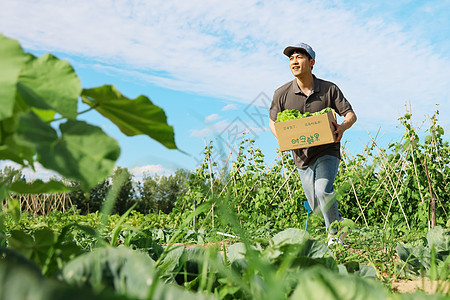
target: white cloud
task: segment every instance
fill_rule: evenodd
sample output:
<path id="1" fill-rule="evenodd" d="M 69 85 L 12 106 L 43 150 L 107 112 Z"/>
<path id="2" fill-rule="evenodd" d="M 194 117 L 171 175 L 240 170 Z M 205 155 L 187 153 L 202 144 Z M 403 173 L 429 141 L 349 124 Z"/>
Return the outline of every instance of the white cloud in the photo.
<path id="1" fill-rule="evenodd" d="M 447 52 L 436 52 L 434 44 L 425 36 L 416 35 L 420 30 L 407 30 L 412 26 L 393 21 L 392 15 L 387 21 L 381 15 L 370 17 L 354 9 L 345 1 L 297 1 L 286 0 L 261 2 L 257 1 L 206 1 L 195 0 L 184 2 L 166 0 L 144 1 L 115 1 L 111 0 L 62 2 L 54 0 L 4 0 L 0 5 L 0 31 L 7 35 L 19 39 L 28 49 L 56 51 L 86 58 L 110 67 L 114 72 L 127 74 L 164 87 L 226 98 L 248 103 L 262 91 L 271 95 L 274 89 L 292 78 L 281 52 L 285 45 L 301 40 L 311 43 L 317 54 L 315 72 L 318 76 L 336 82 L 353 105 L 361 122 L 376 124 L 395 124 L 407 100 L 423 114 L 433 112 L 435 103 L 440 103 L 441 117 L 445 124 L 450 124 L 450 108 L 448 87 L 450 83 L 450 57 Z M 449 28 L 448 24 L 441 24 L 440 28 Z M 366 4 L 365 11 L 370 11 L 370 4 Z M 449 43 L 445 38 L 441 43 Z"/>
<path id="2" fill-rule="evenodd" d="M 165 167 L 160 164 L 156 164 L 154 165 L 148 165 L 144 166 L 136 167 L 129 169 L 129 172 L 134 175 L 133 180 L 136 181 L 140 181 L 145 177 L 159 175 L 157 176 L 161 176 L 163 175 L 168 176 L 174 172 L 173 170 L 165 168 Z"/>
<path id="3" fill-rule="evenodd" d="M 214 124 L 209 124 L 205 127 L 201 129 L 194 129 L 190 130 L 193 137 L 208 138 L 212 138 L 213 136 L 217 136 L 222 139 L 228 140 L 232 135 L 235 139 L 237 135 L 240 136 L 245 133 L 250 133 L 254 138 L 263 132 L 267 131 L 267 128 L 258 126 L 252 121 L 247 118 L 245 120 L 237 116 L 233 121 L 223 120 L 218 122 Z"/>
<path id="4" fill-rule="evenodd" d="M 230 123 L 226 120 L 222 120 L 214 124 L 209 124 L 205 127 L 201 129 L 191 129 L 191 136 L 196 137 L 209 137 L 218 134 L 224 130 L 228 127 Z"/>
<path id="5" fill-rule="evenodd" d="M 18 170 L 22 171 L 21 172 L 25 177 L 27 181 L 33 181 L 39 179 L 43 181 L 48 181 L 51 179 L 58 179 L 58 180 L 62 178 L 59 174 L 53 171 L 47 169 L 43 167 L 40 163 L 36 162 L 34 163 L 34 167 L 35 171 L 32 170 L 34 169 L 28 168 L 24 168 L 20 165 L 14 162 L 10 161 L 0 161 L 0 169 L 4 169 L 5 167 L 9 167 Z"/>
<path id="6" fill-rule="evenodd" d="M 237 106 L 234 104 L 229 104 L 225 106 L 222 108 L 222 111 L 235 110 L 237 109 Z"/>
<path id="7" fill-rule="evenodd" d="M 44 168 L 44 167 L 36 161 L 34 165 L 35 171 L 30 168 L 26 168 L 22 169 L 22 166 L 14 162 L 8 161 L 0 161 L 0 169 L 4 169 L 6 167 L 10 167 L 17 170 L 20 170 L 25 177 L 27 181 L 32 181 L 38 179 L 45 181 L 52 179 L 61 179 L 61 176 L 55 172 Z M 171 169 L 166 168 L 160 164 L 156 164 L 154 165 L 149 165 L 131 168 L 129 172 L 134 175 L 134 180 L 136 181 L 140 180 L 146 176 L 165 175 L 167 176 L 175 172 Z"/>
<path id="8" fill-rule="evenodd" d="M 172 170 L 164 168 L 161 164 L 158 164 L 154 165 L 149 165 L 131 168 L 129 172 L 136 176 L 141 176 L 148 175 L 152 176 L 156 174 L 161 175 L 174 172 Z"/>
<path id="9" fill-rule="evenodd" d="M 212 114 L 208 116 L 207 116 L 204 121 L 204 123 L 210 123 L 219 119 L 220 119 L 220 116 L 217 114 Z"/>

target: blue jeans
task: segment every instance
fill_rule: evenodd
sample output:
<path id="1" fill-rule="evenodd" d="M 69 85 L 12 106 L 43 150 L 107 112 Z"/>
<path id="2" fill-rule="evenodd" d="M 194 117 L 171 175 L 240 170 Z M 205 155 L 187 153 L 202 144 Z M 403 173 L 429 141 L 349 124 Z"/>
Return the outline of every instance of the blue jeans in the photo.
<path id="1" fill-rule="evenodd" d="M 304 169 L 298 169 L 303 189 L 309 204 L 312 210 L 317 213 L 320 210 L 324 218 L 327 230 L 331 223 L 342 218 L 338 209 L 333 186 L 338 169 L 340 160 L 337 157 L 329 155 L 324 156 L 320 157 L 311 165 Z M 331 228 L 329 233 L 335 233 L 337 229 Z"/>

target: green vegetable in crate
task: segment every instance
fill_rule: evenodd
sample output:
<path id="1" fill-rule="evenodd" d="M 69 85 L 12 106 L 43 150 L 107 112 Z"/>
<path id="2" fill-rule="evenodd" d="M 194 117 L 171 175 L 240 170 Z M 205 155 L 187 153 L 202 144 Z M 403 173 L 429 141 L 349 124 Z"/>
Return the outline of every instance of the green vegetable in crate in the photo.
<path id="1" fill-rule="evenodd" d="M 297 110 L 295 109 L 291 109 L 293 110 L 285 110 L 277 114 L 277 118 L 276 122 L 280 122 L 297 119 L 302 118 L 302 114 Z"/>
<path id="2" fill-rule="evenodd" d="M 321 110 L 321 111 L 313 113 L 313 115 L 327 114 L 326 113 L 333 110 L 332 108 L 328 107 L 326 108 Z"/>
<path id="3" fill-rule="evenodd" d="M 289 110 L 285 110 L 277 114 L 277 118 L 276 122 L 281 122 L 290 120 L 299 119 L 306 117 L 318 115 L 327 113 L 328 111 L 332 111 L 332 108 L 328 107 L 318 112 L 313 113 L 311 114 L 310 112 L 306 112 L 303 114 L 299 112 L 299 111 L 295 109 Z"/>

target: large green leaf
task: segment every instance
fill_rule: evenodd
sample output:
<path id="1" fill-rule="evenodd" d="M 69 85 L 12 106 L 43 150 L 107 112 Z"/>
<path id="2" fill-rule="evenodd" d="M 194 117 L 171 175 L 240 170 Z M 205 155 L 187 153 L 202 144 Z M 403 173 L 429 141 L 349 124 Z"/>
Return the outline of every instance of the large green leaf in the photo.
<path id="1" fill-rule="evenodd" d="M 315 240 L 304 230 L 293 228 L 289 228 L 275 235 L 272 239 L 273 245 L 268 248 L 268 256 L 275 264 L 280 265 L 286 264 L 288 261 L 290 267 L 297 268 L 308 268 L 315 265 L 322 265 L 332 270 L 338 271 L 338 267 L 327 246 L 321 242 Z"/>
<path id="2" fill-rule="evenodd" d="M 437 252 L 449 252 L 450 250 L 450 229 L 444 229 L 439 226 L 437 226 L 433 228 L 427 233 L 427 239 L 429 247 L 434 246 Z"/>
<path id="3" fill-rule="evenodd" d="M 172 246 L 172 247 L 167 254 L 163 259 L 159 265 L 158 267 L 158 271 L 161 275 L 161 276 L 167 280 L 170 279 L 168 278 L 173 279 L 175 274 L 179 272 L 182 268 L 181 259 L 185 251 L 185 247 L 180 245 L 176 245 L 178 246 Z"/>
<path id="4" fill-rule="evenodd" d="M 38 300 L 42 299 L 40 289 L 40 285 L 42 282 L 43 278 L 33 270 L 22 265 L 5 260 L 0 260 L 0 299 L 16 300 L 29 299 Z"/>
<path id="5" fill-rule="evenodd" d="M 18 139 L 21 138 L 24 143 L 28 143 L 36 148 L 38 155 L 38 160 L 45 168 L 53 170 L 68 178 L 74 179 L 80 182 L 82 189 L 87 190 L 95 186 L 111 174 L 114 168 L 115 162 L 119 156 L 120 152 L 120 148 L 115 140 L 104 133 L 100 128 L 81 121 L 70 120 L 60 125 L 61 137 L 56 132 L 56 131 L 34 114 L 30 112 L 21 118 L 18 131 Z"/>
<path id="6" fill-rule="evenodd" d="M 28 234 L 20 230 L 14 230 L 10 232 L 10 236 L 8 238 L 8 245 L 10 248 L 15 250 L 27 258 L 30 259 L 33 253 L 34 241 L 31 235 Z"/>
<path id="7" fill-rule="evenodd" d="M 408 271 L 409 275 L 416 276 L 421 274 L 425 274 L 430 267 L 431 263 L 430 256 L 431 258 L 431 253 L 430 249 L 420 245 L 416 246 L 405 247 L 404 245 L 398 244 L 396 248 L 398 254 L 401 260 L 406 263 L 404 270 Z"/>
<path id="8" fill-rule="evenodd" d="M 26 113 L 16 113 L 13 118 L 10 118 L 4 122 L 9 122 L 10 132 L 4 137 L 4 145 L 0 147 L 0 159 L 9 159 L 25 166 L 24 160 L 27 160 L 32 167 L 33 165 L 34 158 L 37 152 L 37 145 L 42 144 L 51 145 L 58 137 L 56 131 L 47 124 L 39 119 L 36 115 L 29 111 Z"/>
<path id="9" fill-rule="evenodd" d="M 155 105 L 145 96 L 139 96 L 135 99 L 130 99 L 121 94 L 114 86 L 106 85 L 101 87 L 82 90 L 82 100 L 117 125 L 120 130 L 128 136 L 132 136 L 144 134 L 156 140 L 168 148 L 173 149 L 177 148 L 175 143 L 173 127 L 168 125 L 165 113 L 161 108 Z"/>
<path id="10" fill-rule="evenodd" d="M 130 249 L 125 247 L 113 248 L 106 247 L 96 249 L 92 252 L 78 257 L 67 264 L 62 271 L 62 276 L 65 281 L 71 285 L 80 287 L 87 286 L 98 292 L 107 289 L 112 289 L 121 294 L 144 299 L 147 297 L 155 277 L 154 261 L 144 254 L 134 252 Z"/>
<path id="11" fill-rule="evenodd" d="M 172 285 L 164 284 L 159 280 L 155 281 L 156 277 L 155 263 L 150 257 L 143 253 L 137 253 L 126 247 L 109 248 L 99 248 L 90 253 L 78 257 L 65 266 L 62 270 L 61 274 L 63 279 L 71 285 L 80 288 L 84 288 L 88 287 L 97 292 L 115 291 L 117 293 L 128 297 L 140 299 L 182 299 L 187 300 L 216 299 L 208 295 L 197 293 L 191 293 L 180 287 Z M 149 298 L 151 291 L 154 286 L 153 297 Z"/>
<path id="12" fill-rule="evenodd" d="M 365 265 L 357 262 L 351 261 L 344 264 L 338 265 L 339 273 L 344 275 L 349 273 L 361 276 L 361 277 L 374 278 L 375 278 L 377 274 L 375 268 L 371 266 Z"/>
<path id="13" fill-rule="evenodd" d="M 43 182 L 43 181 L 39 179 L 29 183 L 23 181 L 19 181 L 13 182 L 9 188 L 13 192 L 21 194 L 32 194 L 53 193 L 57 193 L 70 191 L 70 188 L 66 186 L 63 182 L 56 180 L 51 180 L 47 182 Z"/>
<path id="14" fill-rule="evenodd" d="M 8 238 L 8 243 L 9 247 L 15 250 L 23 255 L 27 258 L 31 260 L 39 266 L 43 266 L 47 260 L 49 256 L 49 249 L 55 245 L 56 241 L 56 235 L 51 229 L 47 228 L 37 229 L 33 234 L 27 234 L 20 230 L 13 230 Z"/>
<path id="15" fill-rule="evenodd" d="M 45 279 L 41 274 L 40 270 L 30 261 L 13 250 L 6 248 L 0 248 L 0 299 L 15 300 L 75 300 L 79 299 L 88 300 L 136 300 L 136 298 L 132 298 L 106 291 L 101 293 L 94 293 L 89 289 L 84 289 L 72 287 L 62 283 Z"/>
<path id="16" fill-rule="evenodd" d="M 44 122 L 32 112 L 27 112 L 29 113 L 22 114 L 19 119 L 19 123 L 17 129 L 15 139 L 19 144 L 31 146 L 37 150 L 41 147 L 46 148 L 55 143 L 58 139 L 58 135 L 56 131 L 48 124 Z"/>
<path id="17" fill-rule="evenodd" d="M 35 149 L 28 144 L 19 144 L 15 138 L 14 133 L 5 133 L 3 136 L 2 145 L 0 145 L 0 160 L 10 160 L 22 165 L 26 165 L 25 161 L 28 161 L 29 165 L 33 165 L 34 157 L 36 153 Z M 1 123 L 4 123 L 6 120 L 0 122 Z M 0 123 L 0 127 L 3 125 Z"/>
<path id="18" fill-rule="evenodd" d="M 34 162 L 34 157 L 36 154 L 34 147 L 30 147 L 30 145 L 26 144 L 19 144 L 15 138 L 15 134 L 20 120 L 20 116 L 26 112 L 30 111 L 30 107 L 25 103 L 20 95 L 17 92 L 16 95 L 13 112 L 13 116 L 4 119 L 0 121 L 0 159 L 4 159 L 11 160 L 17 163 L 25 166 L 26 165 L 25 161 L 28 161 L 28 165 L 33 166 Z"/>
<path id="19" fill-rule="evenodd" d="M 105 134 L 99 127 L 93 126 L 81 121 L 74 121 L 70 120 L 60 125 L 61 137 L 58 142 L 54 147 L 49 147 L 48 151 L 44 151 L 38 152 L 42 164 L 47 167 L 57 171 L 64 176 L 75 179 L 80 181 L 82 188 L 92 188 L 111 174 L 115 165 L 115 161 L 119 158 L 120 150 L 117 141 Z"/>
<path id="20" fill-rule="evenodd" d="M 298 283 L 295 290 L 290 299 L 311 299 L 332 300 L 349 299 L 374 300 L 378 299 L 383 300 L 387 299 L 388 294 L 382 285 L 374 280 L 367 279 L 354 275 L 340 275 L 334 272 L 325 269 L 321 267 L 314 267 L 298 273 Z"/>
<path id="21" fill-rule="evenodd" d="M 218 299 L 211 294 L 201 293 L 203 292 L 193 293 L 188 291 L 182 287 L 170 284 L 159 284 L 156 289 L 155 293 L 153 295 L 152 299 L 165 300 L 181 299 L 186 300 L 208 300 Z"/>
<path id="22" fill-rule="evenodd" d="M 321 258 L 330 257 L 331 255 L 327 246 L 321 242 L 314 240 L 306 231 L 299 229 L 293 228 L 289 228 L 277 234 L 272 238 L 274 251 L 270 256 L 272 259 L 276 258 L 280 255 L 285 252 L 296 253 L 296 256 L 299 256 L 311 258 Z"/>
<path id="23" fill-rule="evenodd" d="M 25 53 L 18 42 L 8 38 L 1 34 L 0 35 L 0 120 L 13 116 L 13 111 L 17 89 L 16 88 L 17 79 L 20 71 L 31 56 Z"/>
<path id="24" fill-rule="evenodd" d="M 81 92 L 81 85 L 80 81 L 72 67 L 68 62 L 61 60 L 50 54 L 46 54 L 40 57 L 30 60 L 24 67 L 19 75 L 17 86 L 19 93 L 27 104 L 40 110 L 45 110 L 56 111 L 65 117 L 75 119 L 77 115 L 77 102 Z"/>
<path id="25" fill-rule="evenodd" d="M 228 259 L 230 263 L 231 263 L 239 259 L 244 259 L 245 257 L 246 251 L 245 244 L 243 243 L 236 243 L 231 245 L 230 245 L 227 250 L 228 250 Z"/>
<path id="26" fill-rule="evenodd" d="M 323 243 L 312 239 L 309 239 L 300 244 L 284 244 L 278 248 L 283 252 L 296 252 L 296 256 L 302 256 L 312 258 L 318 258 L 331 257 L 331 254 L 327 246 Z"/>
<path id="27" fill-rule="evenodd" d="M 304 230 L 299 229 L 295 228 L 288 228 L 281 232 L 280 232 L 274 236 L 273 236 L 272 240 L 274 244 L 275 247 L 279 247 L 284 245 L 287 244 L 302 244 L 306 241 L 311 238 L 308 233 Z"/>

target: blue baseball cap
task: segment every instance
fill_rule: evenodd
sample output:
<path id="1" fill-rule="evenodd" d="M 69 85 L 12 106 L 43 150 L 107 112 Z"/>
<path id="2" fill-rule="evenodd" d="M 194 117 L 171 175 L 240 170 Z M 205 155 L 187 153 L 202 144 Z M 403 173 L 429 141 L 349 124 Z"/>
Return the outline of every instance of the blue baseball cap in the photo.
<path id="1" fill-rule="evenodd" d="M 311 57 L 313 59 L 315 59 L 315 53 L 311 46 L 308 45 L 308 44 L 301 42 L 293 46 L 289 46 L 284 49 L 283 53 L 287 56 L 289 57 L 293 52 L 295 50 L 302 49 L 306 51 Z"/>

